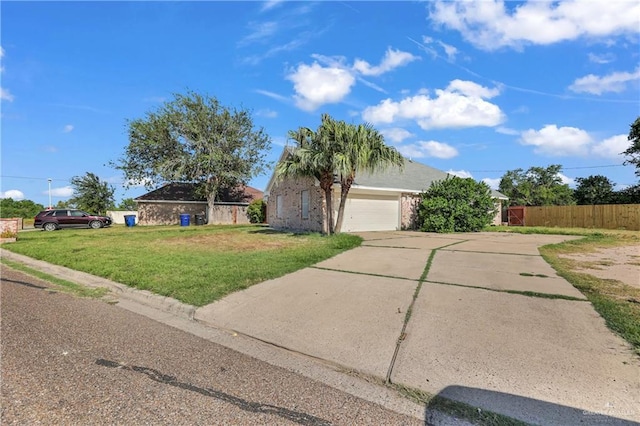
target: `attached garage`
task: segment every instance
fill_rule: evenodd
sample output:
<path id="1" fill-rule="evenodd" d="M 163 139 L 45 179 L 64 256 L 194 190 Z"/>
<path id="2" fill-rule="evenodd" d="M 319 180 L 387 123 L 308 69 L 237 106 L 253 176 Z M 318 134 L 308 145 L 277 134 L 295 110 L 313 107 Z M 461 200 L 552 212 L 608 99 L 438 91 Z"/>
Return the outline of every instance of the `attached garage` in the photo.
<path id="1" fill-rule="evenodd" d="M 352 194 L 350 193 L 346 201 L 342 231 L 346 232 L 375 231 L 381 231 L 396 230 L 400 228 L 400 204 L 398 195 L 390 195 Z"/>

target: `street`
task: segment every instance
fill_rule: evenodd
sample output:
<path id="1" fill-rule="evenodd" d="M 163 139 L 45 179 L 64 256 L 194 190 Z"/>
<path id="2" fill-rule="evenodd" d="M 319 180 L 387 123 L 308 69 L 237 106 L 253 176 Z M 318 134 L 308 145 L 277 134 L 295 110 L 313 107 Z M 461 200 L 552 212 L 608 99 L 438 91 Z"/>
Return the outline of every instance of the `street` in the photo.
<path id="1" fill-rule="evenodd" d="M 234 424 L 249 425 L 266 424 L 337 425 L 420 424 L 419 420 L 403 416 L 320 383 L 120 308 L 101 300 L 83 299 L 56 291 L 49 283 L 3 266 L 1 281 L 1 424 Z"/>

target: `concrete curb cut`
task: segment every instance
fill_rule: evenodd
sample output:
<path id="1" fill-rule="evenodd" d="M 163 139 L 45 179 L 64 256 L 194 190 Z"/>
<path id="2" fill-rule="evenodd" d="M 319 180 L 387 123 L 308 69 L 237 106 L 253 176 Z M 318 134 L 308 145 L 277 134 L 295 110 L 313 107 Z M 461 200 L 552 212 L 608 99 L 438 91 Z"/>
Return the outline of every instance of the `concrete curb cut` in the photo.
<path id="1" fill-rule="evenodd" d="M 162 296 L 154 294 L 146 290 L 140 290 L 129 287 L 123 284 L 82 272 L 73 270 L 62 266 L 55 265 L 19 254 L 14 253 L 0 248 L 0 257 L 17 262 L 49 274 L 58 278 L 95 288 L 102 287 L 109 289 L 119 298 L 124 298 L 159 310 L 185 319 L 193 320 L 197 308 L 191 305 L 185 304 L 169 297 Z"/>

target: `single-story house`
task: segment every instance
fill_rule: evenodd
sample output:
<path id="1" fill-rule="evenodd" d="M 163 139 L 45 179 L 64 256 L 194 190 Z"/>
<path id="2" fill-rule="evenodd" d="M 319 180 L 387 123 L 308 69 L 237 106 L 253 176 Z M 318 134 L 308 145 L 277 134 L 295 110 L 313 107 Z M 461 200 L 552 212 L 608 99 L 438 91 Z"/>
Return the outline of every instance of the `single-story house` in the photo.
<path id="1" fill-rule="evenodd" d="M 396 167 L 372 174 L 368 173 L 358 173 L 349 192 L 345 208 L 342 232 L 348 232 L 415 229 L 416 208 L 420 199 L 419 194 L 425 191 L 435 181 L 447 179 L 451 174 L 405 158 L 405 164 L 402 170 Z M 267 204 L 267 221 L 273 228 L 303 231 L 326 232 L 323 193 L 316 179 L 308 177 L 286 178 L 279 182 L 273 174 L 264 193 Z M 509 199 L 498 191 L 492 190 L 497 210 L 493 223 L 501 224 L 502 201 Z M 334 217 L 336 217 L 340 196 L 340 185 L 338 181 L 334 185 L 333 201 Z M 289 156 L 289 148 L 285 148 L 280 161 Z"/>
<path id="2" fill-rule="evenodd" d="M 172 225 L 180 223 L 180 215 L 189 214 L 191 218 L 191 223 L 195 223 L 195 215 L 201 215 L 206 223 L 219 224 L 249 224 L 249 219 L 245 211 L 252 201 L 263 198 L 263 192 L 250 186 L 244 186 L 232 191 L 221 191 L 215 203 L 213 217 L 207 217 L 207 203 L 206 198 L 198 194 L 196 184 L 192 183 L 169 183 L 159 188 L 134 199 L 137 204 L 137 223 L 141 225 Z"/>

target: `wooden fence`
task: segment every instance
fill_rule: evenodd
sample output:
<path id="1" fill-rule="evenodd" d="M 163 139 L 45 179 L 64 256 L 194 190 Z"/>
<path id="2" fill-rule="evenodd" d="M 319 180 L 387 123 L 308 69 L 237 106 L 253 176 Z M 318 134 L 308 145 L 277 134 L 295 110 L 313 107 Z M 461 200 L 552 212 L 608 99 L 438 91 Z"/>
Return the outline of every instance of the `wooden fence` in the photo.
<path id="1" fill-rule="evenodd" d="M 511 225 L 559 227 L 571 227 L 613 229 L 640 230 L 640 204 L 617 204 L 613 205 L 585 205 L 563 206 L 515 206 L 509 208 L 509 221 Z M 511 223 L 511 217 L 519 219 Z"/>

